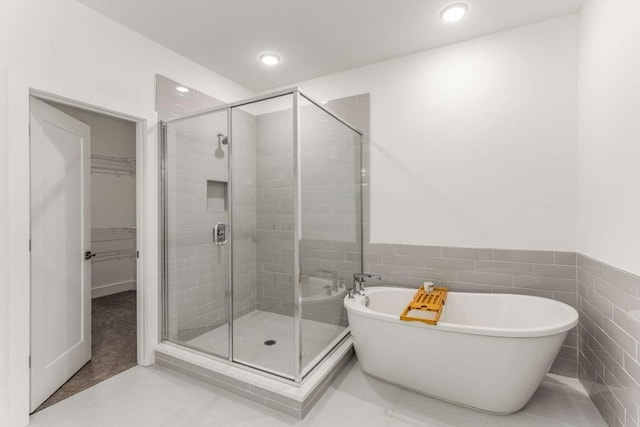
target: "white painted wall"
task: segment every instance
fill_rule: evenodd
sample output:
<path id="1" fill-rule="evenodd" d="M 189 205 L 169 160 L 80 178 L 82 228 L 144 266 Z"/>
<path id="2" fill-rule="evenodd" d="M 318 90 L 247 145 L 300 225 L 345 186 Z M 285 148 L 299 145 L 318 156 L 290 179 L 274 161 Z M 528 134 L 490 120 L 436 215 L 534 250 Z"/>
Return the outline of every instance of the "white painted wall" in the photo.
<path id="1" fill-rule="evenodd" d="M 302 89 L 317 100 L 332 99 L 371 92 L 371 120 L 372 242 L 522 249 L 575 250 L 577 205 L 576 194 L 577 16 L 563 17 L 300 83 Z"/>
<path id="2" fill-rule="evenodd" d="M 147 160 L 141 167 L 144 201 L 138 214 L 145 226 L 146 235 L 140 235 L 141 264 L 148 286 L 148 296 L 144 312 L 149 336 L 147 346 L 152 347 L 158 336 L 157 296 L 158 282 L 158 164 L 156 114 L 154 110 L 155 73 L 159 73 L 226 101 L 252 96 L 248 90 L 154 43 L 72 0 L 0 0 L 0 68 L 8 67 L 8 143 L 6 147 L 8 162 L 8 183 L 0 191 L 0 197 L 8 191 L 8 241 L 11 248 L 7 261 L 9 268 L 8 277 L 0 276 L 0 295 L 8 292 L 8 336 L 0 344 L 0 348 L 8 350 L 8 377 L 0 387 L 12 386 L 7 402 L 1 410 L 8 422 L 2 425 L 19 426 L 28 424 L 29 274 L 28 240 L 29 236 L 29 137 L 28 133 L 29 111 L 28 97 L 30 88 L 44 91 L 133 116 L 146 120 L 145 142 L 137 156 Z M 150 353 L 145 362 L 150 363 L 152 359 Z"/>
<path id="3" fill-rule="evenodd" d="M 578 150 L 579 194 L 579 219 L 578 250 L 587 255 L 640 276 L 640 199 L 637 190 L 640 180 L 640 45 L 640 27 L 636 19 L 640 12 L 640 2 L 633 0 L 618 0 L 612 1 L 590 0 L 585 3 L 580 16 L 579 72 L 579 146 Z"/>

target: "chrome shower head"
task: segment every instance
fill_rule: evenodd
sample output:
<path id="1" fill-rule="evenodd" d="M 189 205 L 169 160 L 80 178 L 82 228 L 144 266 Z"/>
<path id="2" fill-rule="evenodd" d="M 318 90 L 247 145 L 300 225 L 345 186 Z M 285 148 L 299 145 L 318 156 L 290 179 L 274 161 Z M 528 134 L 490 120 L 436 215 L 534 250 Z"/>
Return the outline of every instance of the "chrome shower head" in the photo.
<path id="1" fill-rule="evenodd" d="M 218 146 L 215 151 L 214 153 L 215 157 L 220 158 L 224 158 L 225 156 L 225 152 L 223 148 L 222 149 L 222 145 L 227 145 L 228 143 L 228 137 L 222 134 L 223 133 L 219 133 L 217 134 L 218 142 Z"/>

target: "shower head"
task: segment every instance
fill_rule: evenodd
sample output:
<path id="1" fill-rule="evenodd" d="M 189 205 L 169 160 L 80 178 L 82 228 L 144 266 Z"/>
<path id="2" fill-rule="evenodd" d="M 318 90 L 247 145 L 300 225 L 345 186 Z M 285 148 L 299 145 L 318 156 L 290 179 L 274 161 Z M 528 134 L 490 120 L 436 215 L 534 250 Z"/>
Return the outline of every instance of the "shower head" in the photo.
<path id="1" fill-rule="evenodd" d="M 228 143 L 228 137 L 222 134 L 223 133 L 219 133 L 217 134 L 218 142 L 218 146 L 214 153 L 215 157 L 220 158 L 224 158 L 225 154 L 225 152 L 222 147 L 222 145 L 227 145 Z"/>

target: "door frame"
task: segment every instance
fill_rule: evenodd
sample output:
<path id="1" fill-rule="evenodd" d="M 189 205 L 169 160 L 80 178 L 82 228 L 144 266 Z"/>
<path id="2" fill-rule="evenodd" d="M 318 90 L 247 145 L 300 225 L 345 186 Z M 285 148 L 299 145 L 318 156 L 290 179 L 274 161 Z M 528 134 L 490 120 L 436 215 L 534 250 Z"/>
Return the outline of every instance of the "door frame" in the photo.
<path id="1" fill-rule="evenodd" d="M 146 187 L 145 183 L 147 159 L 145 146 L 146 138 L 147 120 L 127 114 L 89 104 L 46 92 L 30 88 L 29 95 L 41 100 L 54 102 L 131 122 L 136 125 L 136 245 L 136 249 L 139 255 L 136 261 L 136 293 L 137 301 L 136 305 L 137 353 L 137 365 L 146 365 L 152 350 L 148 344 L 148 333 L 147 329 L 149 314 L 147 299 L 149 291 L 145 273 L 145 263 L 147 255 L 143 244 L 147 236 L 147 230 L 145 218 L 146 212 Z M 29 307 L 29 323 L 31 323 L 31 315 Z M 31 210 L 28 217 L 31 224 Z M 28 285 L 31 290 L 31 278 Z M 31 332 L 29 328 L 29 336 Z"/>
<path id="2" fill-rule="evenodd" d="M 9 279 L 9 256 L 8 221 L 9 215 L 8 202 L 9 198 L 8 189 L 9 166 L 8 157 L 8 71 L 6 66 L 0 65 L 0 424 L 5 425 L 10 424 L 9 381 L 9 368 L 10 354 L 8 350 L 10 334 L 9 321 L 9 291 L 8 287 Z"/>

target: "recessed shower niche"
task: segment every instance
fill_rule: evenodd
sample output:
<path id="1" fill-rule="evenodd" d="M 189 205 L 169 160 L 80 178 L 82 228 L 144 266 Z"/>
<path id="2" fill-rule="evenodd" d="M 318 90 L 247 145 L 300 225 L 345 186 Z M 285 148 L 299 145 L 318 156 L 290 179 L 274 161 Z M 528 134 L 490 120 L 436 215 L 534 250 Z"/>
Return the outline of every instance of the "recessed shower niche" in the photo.
<path id="1" fill-rule="evenodd" d="M 227 189 L 228 183 L 226 182 L 211 180 L 207 180 L 207 212 L 228 212 L 227 193 Z"/>

